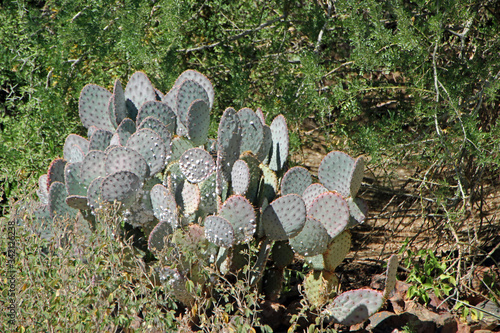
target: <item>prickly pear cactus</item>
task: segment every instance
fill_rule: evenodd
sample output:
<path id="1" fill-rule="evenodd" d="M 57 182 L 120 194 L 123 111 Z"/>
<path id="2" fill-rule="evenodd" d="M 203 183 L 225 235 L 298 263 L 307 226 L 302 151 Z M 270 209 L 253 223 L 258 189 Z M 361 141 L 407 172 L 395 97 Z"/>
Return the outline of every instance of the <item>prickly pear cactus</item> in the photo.
<path id="1" fill-rule="evenodd" d="M 216 97 L 210 80 L 196 71 L 189 70 L 182 73 L 166 94 L 155 89 L 145 73 L 135 72 L 124 87 L 117 79 L 111 91 L 91 83 L 82 89 L 79 100 L 79 114 L 83 125 L 87 128 L 88 139 L 72 133 L 65 139 L 62 158 L 52 161 L 46 174 L 40 177 L 38 193 L 40 201 L 35 213 L 39 234 L 48 239 L 54 234 L 52 222 L 56 219 L 74 219 L 78 216 L 89 216 L 115 208 L 122 220 L 138 230 L 148 241 L 148 249 L 160 260 L 162 279 L 175 290 L 174 294 L 180 302 L 190 305 L 194 299 L 185 286 L 186 280 L 206 281 L 197 278 L 200 267 L 214 265 L 222 273 L 244 266 L 241 251 L 250 243 L 257 247 L 251 264 L 250 283 L 259 286 L 275 298 L 279 296 L 285 268 L 295 260 L 304 260 L 312 269 L 304 280 L 303 287 L 309 301 L 318 309 L 328 303 L 325 313 L 335 321 L 348 325 L 364 319 L 379 308 L 394 286 L 397 259 L 391 259 L 388 269 L 387 289 L 383 292 L 359 290 L 342 293 L 332 302 L 331 297 L 337 292 L 338 282 L 335 271 L 350 250 L 351 236 L 348 229 L 364 222 L 368 209 L 366 203 L 358 197 L 364 173 L 364 157 L 353 158 L 339 151 L 328 153 L 320 164 L 317 184 L 307 168 L 299 166 L 288 168 L 289 152 L 288 126 L 284 115 L 278 115 L 268 125 L 262 110 L 228 108 L 223 111 L 215 138 L 209 138 L 210 114 Z M 173 251 L 178 253 L 182 264 L 172 268 L 165 254 Z M 198 253 L 196 261 L 186 260 L 180 245 Z M 175 236 L 182 231 L 188 236 Z"/>

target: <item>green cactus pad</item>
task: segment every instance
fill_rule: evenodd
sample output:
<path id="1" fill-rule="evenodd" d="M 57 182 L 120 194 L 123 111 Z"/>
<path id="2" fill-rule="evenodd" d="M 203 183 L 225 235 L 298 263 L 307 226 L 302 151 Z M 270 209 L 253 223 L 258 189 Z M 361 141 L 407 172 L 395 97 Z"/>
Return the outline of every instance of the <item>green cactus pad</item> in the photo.
<path id="1" fill-rule="evenodd" d="M 48 175 L 44 174 L 39 177 L 38 184 L 38 188 L 36 192 L 42 204 L 47 205 L 48 203 Z"/>
<path id="2" fill-rule="evenodd" d="M 141 124 L 147 117 L 152 117 L 158 120 L 163 123 L 172 134 L 175 133 L 176 127 L 177 117 L 175 113 L 170 106 L 165 103 L 160 102 L 156 101 L 149 101 L 144 103 L 139 110 L 136 121 L 137 125 Z"/>
<path id="3" fill-rule="evenodd" d="M 368 209 L 368 207 L 366 203 L 363 199 L 359 198 L 354 198 L 354 199 L 351 197 L 346 200 L 348 204 L 350 213 L 350 218 L 349 223 L 347 227 L 352 227 L 356 225 L 361 224 L 363 223 L 367 215 Z"/>
<path id="4" fill-rule="evenodd" d="M 269 162 L 269 166 L 271 170 L 278 171 L 282 169 L 288 157 L 289 147 L 289 141 L 288 130 L 285 118 L 283 115 L 278 115 L 273 121 L 270 126 L 272 138 L 272 146 L 270 158 Z"/>
<path id="5" fill-rule="evenodd" d="M 262 182 L 260 188 L 261 202 L 265 198 L 270 203 L 275 197 L 278 190 L 278 177 L 275 175 L 277 174 L 264 164 L 260 164 L 259 166 L 262 171 L 262 177 L 263 175 Z"/>
<path id="6" fill-rule="evenodd" d="M 150 129 L 144 128 L 133 134 L 128 140 L 126 146 L 135 150 L 141 154 L 145 159 L 150 170 L 150 175 L 154 175 L 164 168 L 165 164 L 167 149 L 166 145 L 158 134 Z"/>
<path id="7" fill-rule="evenodd" d="M 212 173 L 207 179 L 198 184 L 200 189 L 200 193 L 201 199 L 199 208 L 203 216 L 210 215 L 216 213 L 218 208 L 217 204 L 216 183 L 216 174 Z"/>
<path id="8" fill-rule="evenodd" d="M 294 193 L 302 196 L 304 192 L 312 183 L 312 178 L 310 172 L 304 167 L 297 166 L 293 167 L 286 172 L 281 182 L 281 195 L 285 195 Z"/>
<path id="9" fill-rule="evenodd" d="M 66 204 L 66 199 L 68 195 L 65 185 L 60 182 L 56 181 L 51 184 L 49 190 L 49 201 L 48 208 L 52 219 L 58 217 L 63 218 L 74 218 L 78 212 L 76 209 L 72 208 Z"/>
<path id="10" fill-rule="evenodd" d="M 156 93 L 154 88 L 146 74 L 142 72 L 138 71 L 133 74 L 130 78 L 126 86 L 124 94 L 126 100 L 130 100 L 133 104 L 138 111 L 144 103 L 150 101 L 156 101 Z M 135 118 L 132 113 L 132 120 L 136 119 Z M 130 107 L 128 111 L 130 117 Z"/>
<path id="11" fill-rule="evenodd" d="M 260 184 L 262 176 L 262 171 L 259 166 L 260 162 L 253 154 L 244 153 L 241 158 L 246 164 L 249 170 L 249 181 L 248 188 L 245 192 L 245 195 L 252 203 L 257 204 L 258 197 Z M 233 169 L 232 174 L 234 171 L 235 165 L 233 165 Z"/>
<path id="12" fill-rule="evenodd" d="M 133 173 L 138 176 L 140 181 L 143 182 L 149 175 L 149 169 L 142 155 L 133 149 L 128 147 L 115 146 L 107 152 L 105 160 L 105 174 L 107 175 L 115 173 L 121 171 L 129 171 Z"/>
<path id="13" fill-rule="evenodd" d="M 76 195 L 69 195 L 66 199 L 66 204 L 70 207 L 79 210 L 85 210 L 89 208 L 88 205 L 87 197 L 86 196 Z"/>
<path id="14" fill-rule="evenodd" d="M 192 148 L 185 151 L 180 157 L 179 161 L 179 165 L 183 173 L 188 180 L 193 183 L 198 183 L 208 178 L 215 170 L 215 165 L 214 161 L 212 157 L 208 152 L 201 148 Z"/>
<path id="15" fill-rule="evenodd" d="M 66 163 L 67 163 L 65 160 L 61 159 L 56 159 L 51 162 L 51 163 L 48 169 L 48 174 L 47 172 L 48 178 L 48 188 L 54 182 L 59 182 L 64 183 L 65 179 L 64 171 Z"/>
<path id="16" fill-rule="evenodd" d="M 285 240 L 297 236 L 303 228 L 306 220 L 306 207 L 301 197 L 295 194 L 288 194 L 290 195 L 283 196 L 273 201 L 264 211 L 262 215 L 262 222 L 265 233 L 270 239 L 277 240 Z"/>
<path id="17" fill-rule="evenodd" d="M 88 84 L 81 91 L 79 99 L 79 115 L 83 125 L 87 128 L 93 125 L 101 129 L 112 131 L 115 129 L 108 114 L 108 105 L 112 94 L 104 88 L 94 84 Z"/>
<path id="18" fill-rule="evenodd" d="M 347 202 L 343 199 L 341 195 L 335 192 L 328 192 L 319 195 L 311 204 L 308 214 L 321 222 L 327 231 L 330 237 L 334 238 L 345 229 L 349 221 L 349 210 Z"/>
<path id="19" fill-rule="evenodd" d="M 165 144 L 167 149 L 167 155 L 169 155 L 170 151 L 170 144 L 172 140 L 172 134 L 170 134 L 175 132 L 169 130 L 162 122 L 157 119 L 153 117 L 146 117 L 140 124 L 137 128 L 137 130 L 142 130 L 140 129 L 146 128 L 150 129 L 157 133 L 161 138 Z"/>
<path id="20" fill-rule="evenodd" d="M 379 291 L 367 289 L 359 289 L 345 292 L 336 297 L 334 301 L 324 309 L 324 313 L 332 320 L 337 323 L 347 326 L 351 326 L 363 322 L 378 311 L 382 306 L 384 301 L 383 294 Z"/>
<path id="21" fill-rule="evenodd" d="M 325 270 L 332 272 L 342 263 L 346 256 L 349 252 L 351 245 L 351 235 L 349 231 L 345 230 L 332 240 L 328 246 L 327 250 L 323 253 L 324 267 Z"/>
<path id="22" fill-rule="evenodd" d="M 105 161 L 106 155 L 103 151 L 97 150 L 92 150 L 87 154 L 82 162 L 80 173 L 80 177 L 82 184 L 86 187 L 96 178 L 101 176 L 103 177 L 106 175 L 105 170 Z"/>
<path id="23" fill-rule="evenodd" d="M 130 171 L 120 171 L 109 175 L 104 178 L 101 185 L 101 191 L 102 199 L 109 202 L 114 202 L 115 200 L 122 203 L 122 208 L 129 208 L 136 200 L 138 191 L 141 187 L 141 182 L 139 177 Z"/>
<path id="24" fill-rule="evenodd" d="M 217 165 L 221 170 L 224 177 L 227 180 L 231 179 L 231 172 L 234 162 L 239 159 L 240 154 L 241 136 L 241 126 L 236 111 L 232 108 L 227 108 L 224 112 L 219 123 L 218 134 L 218 148 Z"/>
<path id="25" fill-rule="evenodd" d="M 172 221 L 167 220 L 163 220 L 158 223 L 151 232 L 148 238 L 148 249 L 154 252 L 161 252 L 165 247 L 168 244 L 167 237 L 173 233 Z"/>
<path id="26" fill-rule="evenodd" d="M 82 154 L 85 155 L 89 150 L 89 141 L 81 136 L 75 134 L 70 134 L 66 138 L 63 149 L 63 156 L 65 160 L 72 163 L 75 162 L 82 162 Z M 79 151 L 76 147 L 80 148 Z"/>
<path id="27" fill-rule="evenodd" d="M 190 106 L 189 106 L 186 124 L 187 130 L 187 135 L 195 147 L 196 146 L 204 145 L 207 141 L 210 122 L 210 109 L 209 104 L 205 101 L 200 99 L 192 102 Z"/>
<path id="28" fill-rule="evenodd" d="M 231 172 L 231 182 L 234 195 L 235 194 L 241 195 L 245 195 L 249 187 L 250 181 L 250 171 L 248 166 L 246 162 L 242 160 L 238 160 L 233 164 L 233 168 Z"/>
<path id="29" fill-rule="evenodd" d="M 305 256 L 314 256 L 322 253 L 326 250 L 329 243 L 331 239 L 321 222 L 309 216 L 308 216 L 305 223 L 304 227 L 300 233 L 296 236 L 290 239 L 290 244 L 293 250 L 299 254 Z"/>
<path id="30" fill-rule="evenodd" d="M 109 146 L 113 133 L 109 131 L 100 129 L 97 129 L 92 135 L 90 139 L 89 148 L 87 149 L 92 150 L 99 150 L 103 151 Z"/>
<path id="31" fill-rule="evenodd" d="M 235 240 L 234 229 L 231 223 L 226 219 L 220 216 L 212 215 L 205 218 L 205 236 L 207 240 L 219 246 L 224 247 L 230 247 L 235 244 Z"/>
<path id="32" fill-rule="evenodd" d="M 169 159 L 169 163 L 170 162 L 178 161 L 183 153 L 189 149 L 194 148 L 191 142 L 187 138 L 181 137 L 174 137 L 176 138 L 172 139 L 171 146 L 171 155 Z"/>
<path id="33" fill-rule="evenodd" d="M 228 198 L 224 203 L 219 212 L 219 215 L 229 221 L 233 227 L 235 243 L 244 243 L 248 242 L 252 239 L 256 229 L 256 218 L 254 209 L 250 202 L 244 197 L 239 195 L 235 195 Z"/>
<path id="34" fill-rule="evenodd" d="M 282 270 L 293 262 L 294 257 L 294 253 L 288 241 L 276 241 L 273 246 L 271 252 L 271 259 L 278 270 Z"/>
<path id="35" fill-rule="evenodd" d="M 204 89 L 208 98 L 209 104 L 211 109 L 214 102 L 214 90 L 212 84 L 208 78 L 202 74 L 194 70 L 187 70 L 180 74 L 180 75 L 175 82 L 173 86 L 179 86 L 182 82 L 186 80 L 190 80 L 195 82 Z"/>
<path id="36" fill-rule="evenodd" d="M 97 177 L 90 183 L 87 189 L 87 194 L 88 206 L 93 210 L 100 208 L 101 206 L 102 201 L 103 201 L 101 193 L 101 186 L 104 179 L 104 177 Z"/>
<path id="37" fill-rule="evenodd" d="M 66 163 L 64 172 L 66 189 L 69 195 L 77 195 L 86 196 L 86 188 L 85 188 L 80 175 L 81 174 L 82 162 L 78 162 L 74 163 Z"/>
<path id="38" fill-rule="evenodd" d="M 181 193 L 183 184 L 186 180 L 186 178 L 182 172 L 181 170 L 178 162 L 173 162 L 175 163 L 171 163 L 168 167 L 168 173 L 167 182 L 163 184 L 167 185 L 168 183 L 168 187 L 169 191 L 175 195 L 176 195 L 176 199 L 180 200 L 182 199 L 179 193 Z"/>
<path id="39" fill-rule="evenodd" d="M 264 124 L 262 129 L 263 131 L 263 138 L 261 146 L 258 153 L 257 152 L 256 156 L 261 162 L 268 162 L 269 156 L 273 145 L 272 134 L 270 127 Z"/>
<path id="40" fill-rule="evenodd" d="M 258 154 L 262 145 L 264 138 L 263 127 L 261 122 L 258 116 L 251 109 L 247 108 L 243 108 L 237 112 L 242 129 L 242 138 L 240 150 L 240 153 L 245 153 L 243 152 L 249 151 L 254 154 Z"/>
<path id="41" fill-rule="evenodd" d="M 175 200 L 180 203 L 180 206 L 185 216 L 187 215 L 194 214 L 198 208 L 201 200 L 200 192 L 199 188 L 197 184 L 193 184 L 188 181 L 185 181 L 182 187 L 181 193 L 181 200 Z"/>
<path id="42" fill-rule="evenodd" d="M 112 98 L 112 103 L 109 104 L 112 105 L 111 120 L 115 128 L 126 118 L 130 116 L 127 113 L 126 105 L 126 101 L 123 88 L 121 83 L 119 79 L 115 81 Z"/>
<path id="43" fill-rule="evenodd" d="M 339 192 L 344 197 L 355 196 L 359 189 L 363 178 L 364 168 L 363 158 L 361 157 L 355 160 L 344 152 L 334 151 L 326 155 L 319 166 L 318 172 L 318 176 L 321 183 L 330 190 Z"/>
<path id="44" fill-rule="evenodd" d="M 386 277 L 386 282 L 384 291 L 383 295 L 384 299 L 388 299 L 390 295 L 394 289 L 396 285 L 396 275 L 398 267 L 399 261 L 398 255 L 394 254 L 389 258 L 387 266 Z"/>
<path id="45" fill-rule="evenodd" d="M 307 257 L 304 258 L 307 263 L 312 269 L 320 271 L 321 270 L 325 270 L 325 264 L 323 254 L 319 254 L 321 255 L 318 255 Z"/>
<path id="46" fill-rule="evenodd" d="M 315 183 L 310 185 L 303 191 L 302 197 L 306 205 L 307 210 L 309 214 L 309 211 L 310 207 L 312 203 L 319 195 L 324 193 L 329 192 L 328 189 L 321 184 L 317 183 Z"/>
<path id="47" fill-rule="evenodd" d="M 171 221 L 177 221 L 177 207 L 175 197 L 170 193 L 166 187 L 160 184 L 157 184 L 151 189 L 150 194 L 154 215 L 158 220 L 162 221 L 166 220 Z M 173 227 L 176 227 L 177 222 Z"/>
<path id="48" fill-rule="evenodd" d="M 125 118 L 120 124 L 116 130 L 116 134 L 117 133 L 119 137 L 119 141 L 120 145 L 125 146 L 130 136 L 136 132 L 136 125 L 134 121 L 129 118 Z"/>
<path id="49" fill-rule="evenodd" d="M 329 300 L 335 293 L 335 290 L 338 288 L 339 282 L 338 278 L 333 274 L 325 272 L 317 271 L 311 271 L 305 278 L 303 283 L 304 289 L 307 299 L 311 305 L 315 308 L 319 308 L 326 304 Z"/>

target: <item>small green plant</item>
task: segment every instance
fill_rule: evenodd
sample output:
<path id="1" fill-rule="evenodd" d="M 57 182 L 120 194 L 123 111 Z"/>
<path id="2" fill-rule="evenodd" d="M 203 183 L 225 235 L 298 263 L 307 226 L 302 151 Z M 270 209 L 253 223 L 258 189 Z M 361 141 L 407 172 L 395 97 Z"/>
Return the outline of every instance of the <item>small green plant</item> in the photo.
<path id="1" fill-rule="evenodd" d="M 460 314 L 461 319 L 465 322 L 467 322 L 467 319 L 470 314 L 472 320 L 474 321 L 478 321 L 482 319 L 484 317 L 484 313 L 478 309 L 470 305 L 470 303 L 466 300 L 462 301 L 458 301 L 454 308 L 454 310 L 458 311 Z"/>
<path id="2" fill-rule="evenodd" d="M 407 297 L 411 299 L 416 299 L 427 305 L 430 300 L 430 296 L 429 292 L 433 292 L 439 299 L 445 296 L 449 296 L 452 291 L 456 286 L 456 278 L 449 272 L 449 268 L 446 263 L 446 260 L 437 258 L 432 250 L 420 250 L 415 253 L 409 249 L 405 245 L 400 252 L 401 254 L 406 252 L 407 256 L 404 262 L 406 266 L 410 271 L 406 281 L 412 283 L 407 292 Z M 419 259 L 417 262 L 415 258 Z"/>

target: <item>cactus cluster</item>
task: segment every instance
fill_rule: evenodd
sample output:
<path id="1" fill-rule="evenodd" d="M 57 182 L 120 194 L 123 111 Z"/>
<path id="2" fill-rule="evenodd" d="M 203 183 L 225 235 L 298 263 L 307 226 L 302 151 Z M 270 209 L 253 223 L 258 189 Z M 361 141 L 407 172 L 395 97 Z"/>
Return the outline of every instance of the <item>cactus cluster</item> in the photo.
<path id="1" fill-rule="evenodd" d="M 262 110 L 228 108 L 222 113 L 216 139 L 209 139 L 210 113 L 214 103 L 214 90 L 210 81 L 200 73 L 189 69 L 181 74 L 169 92 L 164 94 L 155 88 L 143 72 L 134 72 L 124 90 L 117 79 L 112 92 L 91 83 L 82 89 L 79 101 L 79 115 L 88 132 L 88 139 L 72 134 L 66 138 L 62 158 L 53 161 L 46 174 L 40 177 L 38 194 L 42 203 L 36 212 L 39 223 L 37 230 L 44 238 L 53 236 L 52 221 L 56 218 L 73 218 L 81 228 L 90 231 L 97 210 L 115 203 L 124 221 L 141 230 L 147 238 L 149 250 L 158 255 L 173 244 L 171 238 L 177 229 L 186 229 L 188 236 L 183 242 L 208 243 L 206 264 L 214 264 L 222 273 L 240 267 L 238 258 L 240 245 L 253 242 L 261 249 L 256 257 L 251 282 L 263 284 L 263 289 L 277 296 L 281 287 L 284 268 L 292 262 L 295 254 L 304 257 L 313 269 L 304 281 L 303 287 L 310 303 L 319 307 L 328 303 L 325 312 L 335 321 L 348 325 L 364 320 L 380 307 L 394 281 L 397 259 L 391 259 L 386 293 L 364 290 L 350 291 L 340 295 L 331 302 L 330 296 L 339 284 L 334 271 L 350 250 L 351 240 L 349 228 L 363 222 L 367 212 L 367 205 L 356 196 L 360 188 L 364 170 L 363 157 L 355 159 L 339 151 L 330 152 L 320 164 L 317 184 L 306 168 L 299 166 L 288 168 L 289 139 L 286 118 L 280 114 L 267 126 Z M 159 273 L 175 290 L 179 301 L 189 303 L 193 300 L 183 288 L 185 280 L 195 276 L 192 264 L 174 268 L 166 267 Z"/>

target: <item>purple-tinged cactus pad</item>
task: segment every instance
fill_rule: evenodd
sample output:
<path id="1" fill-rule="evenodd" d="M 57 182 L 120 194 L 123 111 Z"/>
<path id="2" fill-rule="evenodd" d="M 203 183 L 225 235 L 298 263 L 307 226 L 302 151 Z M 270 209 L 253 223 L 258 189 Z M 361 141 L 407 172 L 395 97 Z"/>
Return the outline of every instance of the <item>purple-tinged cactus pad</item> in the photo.
<path id="1" fill-rule="evenodd" d="M 219 216 L 212 215 L 205 218 L 205 236 L 207 240 L 219 246 L 224 247 L 232 247 L 235 243 L 235 238 L 233 226 L 231 224 L 228 220 L 224 218 Z"/>
<path id="2" fill-rule="evenodd" d="M 257 155 L 261 148 L 264 138 L 263 126 L 258 116 L 250 108 L 244 108 L 239 110 L 237 114 L 239 118 L 242 129 L 242 140 L 241 142 L 240 153 L 244 153 L 245 151 L 249 151 L 256 155 Z"/>
<path id="3" fill-rule="evenodd" d="M 104 179 L 104 177 L 97 177 L 90 183 L 87 189 L 87 198 L 89 207 L 93 210 L 100 208 L 101 204 L 102 200 L 103 201 L 101 193 L 101 186 Z"/>
<path id="4" fill-rule="evenodd" d="M 71 162 L 81 162 L 81 157 L 82 157 L 81 153 L 86 154 L 89 149 L 89 141 L 81 136 L 75 134 L 71 134 L 67 136 L 63 149 L 63 156 L 66 161 Z M 77 150 L 76 147 L 80 147 L 80 151 Z"/>
<path id="5" fill-rule="evenodd" d="M 129 171 L 133 173 L 138 176 L 142 183 L 149 175 L 149 169 L 142 155 L 133 149 L 128 147 L 124 147 L 116 146 L 109 150 L 106 155 L 105 162 L 105 174 L 107 175 L 121 171 Z"/>
<path id="6" fill-rule="evenodd" d="M 379 291 L 367 289 L 359 289 L 345 292 L 336 297 L 334 301 L 325 308 L 324 313 L 331 318 L 335 322 L 347 326 L 351 326 L 363 322 L 378 311 L 382 306 L 384 301 L 383 294 Z"/>
<path id="7" fill-rule="evenodd" d="M 203 87 L 194 81 L 190 80 L 184 80 L 179 86 L 177 93 L 176 99 L 177 111 L 178 120 L 186 126 L 188 117 L 188 111 L 189 107 L 193 101 L 200 99 L 205 101 L 209 104 L 210 102 L 207 94 Z"/>
<path id="8" fill-rule="evenodd" d="M 156 101 L 149 101 L 144 103 L 139 110 L 136 121 L 136 124 L 141 124 L 145 119 L 149 117 L 153 117 L 163 123 L 172 134 L 175 133 L 177 117 L 175 113 L 170 106 L 165 103 L 160 102 Z"/>
<path id="9" fill-rule="evenodd" d="M 203 149 L 199 148 L 191 148 L 182 154 L 179 160 L 179 165 L 183 173 L 188 180 L 193 183 L 198 183 L 208 178 L 215 170 L 215 164 L 212 157 L 208 152 Z"/>
<path id="10" fill-rule="evenodd" d="M 314 256 L 322 253 L 326 250 L 331 239 L 328 234 L 321 222 L 309 216 L 308 216 L 305 223 L 304 227 L 298 235 L 294 237 L 289 240 L 291 246 L 294 251 L 303 256 Z"/>
<path id="11" fill-rule="evenodd" d="M 218 134 L 218 153 L 217 164 L 218 168 L 221 168 L 223 176 L 227 180 L 231 179 L 231 172 L 234 162 L 240 157 L 241 133 L 241 126 L 236 111 L 232 108 L 227 108 L 224 112 L 219 123 Z"/>
<path id="12" fill-rule="evenodd" d="M 97 150 L 104 151 L 110 144 L 111 139 L 113 135 L 113 133 L 109 131 L 100 129 L 97 129 L 92 135 L 90 139 L 89 150 Z"/>
<path id="13" fill-rule="evenodd" d="M 167 149 L 167 155 L 171 154 L 170 153 L 170 145 L 172 138 L 172 133 L 162 122 L 157 119 L 153 117 L 148 117 L 141 122 L 137 129 L 138 130 L 142 130 L 140 129 L 146 128 L 150 129 L 157 133 L 161 138 L 165 144 Z"/>
<path id="14" fill-rule="evenodd" d="M 285 195 L 294 193 L 302 196 L 304 192 L 312 183 L 312 178 L 310 173 L 305 167 L 295 166 L 288 170 L 283 177 L 281 184 L 281 195 Z"/>
<path id="15" fill-rule="evenodd" d="M 349 223 L 347 227 L 352 227 L 356 225 L 361 224 L 363 223 L 367 215 L 368 209 L 368 207 L 366 203 L 363 199 L 359 198 L 354 198 L 354 199 L 351 197 L 346 200 L 348 204 L 349 207 L 350 217 Z"/>
<path id="16" fill-rule="evenodd" d="M 123 88 L 121 83 L 119 79 L 115 81 L 112 98 L 112 103 L 109 104 L 113 106 L 111 114 L 111 121 L 116 128 L 124 119 L 128 117 L 126 105 L 126 101 Z"/>
<path id="17" fill-rule="evenodd" d="M 93 125 L 98 128 L 113 131 L 114 127 L 109 116 L 108 109 L 108 105 L 112 94 L 104 88 L 94 84 L 88 84 L 81 91 L 79 99 L 79 114 L 83 125 L 87 128 Z"/>
<path id="18" fill-rule="evenodd" d="M 355 161 L 351 176 L 350 191 L 350 193 L 351 197 L 355 197 L 360 189 L 364 174 L 364 160 L 362 156 L 359 156 Z"/>
<path id="19" fill-rule="evenodd" d="M 313 202 L 319 195 L 324 193 L 329 192 L 328 189 L 321 184 L 319 183 L 314 183 L 307 187 L 304 191 L 302 195 L 302 197 L 306 205 L 307 210 L 309 214 L 309 211 L 310 207 Z"/>
<path id="20" fill-rule="evenodd" d="M 301 197 L 295 194 L 288 194 L 290 195 L 283 196 L 273 201 L 264 211 L 262 215 L 262 222 L 266 235 L 275 240 L 285 240 L 297 236 L 303 228 L 306 220 L 306 207 Z"/>
<path id="21" fill-rule="evenodd" d="M 66 204 L 70 207 L 79 210 L 85 210 L 89 208 L 88 205 L 87 197 L 86 196 L 76 195 L 69 195 L 66 199 Z"/>
<path id="22" fill-rule="evenodd" d="M 289 147 L 289 139 L 288 130 L 285 118 L 283 115 L 278 115 L 273 121 L 270 126 L 272 137 L 272 145 L 271 156 L 269 162 L 269 166 L 271 170 L 278 171 L 282 169 L 288 157 Z"/>
<path id="23" fill-rule="evenodd" d="M 177 207 L 175 197 L 170 193 L 166 187 L 160 184 L 157 184 L 151 189 L 150 193 L 151 199 L 154 215 L 158 220 L 163 221 L 177 221 Z M 178 226 L 175 223 L 174 227 Z"/>
<path id="24" fill-rule="evenodd" d="M 185 181 L 182 187 L 181 196 L 182 200 L 178 200 L 185 216 L 195 213 L 199 206 L 201 198 L 199 188 L 197 184 L 193 184 L 187 181 Z"/>
<path id="25" fill-rule="evenodd" d="M 144 128 L 138 131 L 131 136 L 127 142 L 126 146 L 135 150 L 143 156 L 147 163 L 150 169 L 150 174 L 154 175 L 163 169 L 165 165 L 166 155 L 167 149 L 166 145 L 157 133 L 149 129 Z"/>
<path id="26" fill-rule="evenodd" d="M 235 243 L 246 243 L 252 239 L 256 229 L 256 218 L 254 209 L 250 202 L 244 197 L 239 195 L 235 195 L 228 198 L 224 203 L 219 212 L 219 215 L 229 221 L 233 227 Z"/>
<path id="27" fill-rule="evenodd" d="M 128 140 L 131 136 L 133 134 L 136 132 L 136 125 L 134 121 L 128 118 L 125 118 L 120 124 L 116 130 L 116 134 L 118 134 L 119 138 L 119 142 L 121 146 L 125 146 Z"/>
<path id="28" fill-rule="evenodd" d="M 48 203 L 48 187 L 49 189 L 48 182 L 48 176 L 49 175 L 45 174 L 39 177 L 38 184 L 39 187 L 36 192 L 42 204 L 47 205 Z"/>
<path id="29" fill-rule="evenodd" d="M 234 164 L 232 169 L 231 174 L 233 193 L 240 195 L 245 195 L 249 187 L 250 181 L 250 171 L 248 166 L 246 162 L 242 160 L 237 160 Z"/>
<path id="30" fill-rule="evenodd" d="M 74 218 L 78 211 L 72 208 L 66 204 L 66 199 L 68 195 L 65 185 L 63 183 L 56 181 L 51 184 L 49 190 L 49 202 L 48 206 L 51 218 L 53 219 L 57 217 L 64 218 Z"/>
<path id="31" fill-rule="evenodd" d="M 141 186 L 140 177 L 129 171 L 119 171 L 105 177 L 101 185 L 101 191 L 102 199 L 109 202 L 114 202 L 115 200 L 122 203 L 122 208 L 130 207 L 137 199 L 137 193 Z"/>
<path id="32" fill-rule="evenodd" d="M 317 219 L 321 222 L 326 229 L 330 237 L 334 238 L 345 229 L 349 221 L 349 210 L 347 202 L 343 199 L 341 195 L 335 192 L 327 192 L 318 196 L 312 203 L 309 210 L 308 215 Z"/>
<path id="33" fill-rule="evenodd" d="M 260 107 L 256 109 L 255 113 L 261 122 L 262 125 L 266 125 L 265 117 L 263 112 L 261 108 Z"/>
<path id="34" fill-rule="evenodd" d="M 49 166 L 47 176 L 48 176 L 48 180 L 47 184 L 49 188 L 53 182 L 59 182 L 64 183 L 65 181 L 64 169 L 67 162 L 65 160 L 61 159 L 54 159 Z"/>
<path id="35" fill-rule="evenodd" d="M 390 295 L 394 289 L 396 285 L 396 275 L 399 262 L 399 260 L 398 255 L 394 254 L 389 258 L 387 266 L 386 277 L 386 282 L 384 292 L 384 299 L 388 299 Z"/>
<path id="36" fill-rule="evenodd" d="M 99 129 L 95 126 L 90 126 L 87 131 L 87 137 L 89 138 L 94 134 L 92 133 L 96 133 L 94 132 L 98 130 Z"/>
<path id="37" fill-rule="evenodd" d="M 138 111 L 144 103 L 148 101 L 156 101 L 156 93 L 154 88 L 146 74 L 142 72 L 138 71 L 133 74 L 130 78 L 126 86 L 124 94 L 126 100 L 130 100 L 133 104 Z M 131 118 L 134 119 L 134 117 Z"/>
<path id="38" fill-rule="evenodd" d="M 363 168 L 363 160 L 359 158 L 357 166 L 355 166 L 356 162 L 351 156 L 339 151 L 333 151 L 326 155 L 320 164 L 318 171 L 318 176 L 321 183 L 331 191 L 336 191 L 346 198 L 351 196 L 351 192 L 357 192 L 361 183 Z M 356 173 L 356 179 L 355 183 L 352 183 L 354 170 Z"/>
<path id="39" fill-rule="evenodd" d="M 324 267 L 325 270 L 332 272 L 342 263 L 346 256 L 349 252 L 351 245 L 351 236 L 350 231 L 346 230 L 340 234 L 332 240 L 328 246 L 327 250 L 323 253 Z"/>
<path id="40" fill-rule="evenodd" d="M 173 233 L 172 222 L 168 220 L 164 220 L 159 222 L 151 232 L 148 239 L 148 249 L 154 252 L 161 252 L 165 247 L 168 244 L 167 237 Z"/>
<path id="41" fill-rule="evenodd" d="M 105 159 L 106 155 L 103 151 L 97 150 L 90 150 L 82 162 L 81 161 L 82 165 L 80 171 L 80 177 L 81 181 L 84 186 L 88 186 L 94 179 L 98 177 L 105 177 Z"/>
<path id="42" fill-rule="evenodd" d="M 210 122 L 210 105 L 205 101 L 200 99 L 192 102 L 190 106 L 189 106 L 186 123 L 187 131 L 187 135 L 195 147 L 196 146 L 204 145 L 207 141 Z"/>
<path id="43" fill-rule="evenodd" d="M 208 78 L 202 74 L 197 71 L 193 70 L 187 70 L 180 74 L 180 75 L 175 82 L 173 86 L 179 86 L 182 82 L 186 80 L 190 80 L 195 82 L 204 89 L 208 98 L 209 104 L 211 109 L 214 102 L 214 90 L 212 84 Z"/>
<path id="44" fill-rule="evenodd" d="M 67 163 L 65 166 L 64 177 L 65 175 L 65 184 L 67 191 L 69 195 L 75 195 L 86 196 L 86 190 L 80 176 L 81 172 L 82 162 L 78 162 L 74 163 Z"/>
<path id="45" fill-rule="evenodd" d="M 176 98 L 179 87 L 180 86 L 174 84 L 170 90 L 165 94 L 163 96 L 161 101 L 166 104 L 173 110 L 176 115 L 176 119 L 177 117 L 177 105 Z"/>

